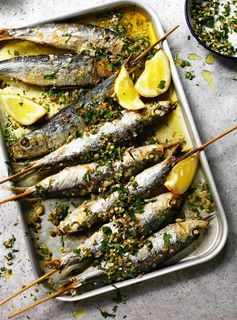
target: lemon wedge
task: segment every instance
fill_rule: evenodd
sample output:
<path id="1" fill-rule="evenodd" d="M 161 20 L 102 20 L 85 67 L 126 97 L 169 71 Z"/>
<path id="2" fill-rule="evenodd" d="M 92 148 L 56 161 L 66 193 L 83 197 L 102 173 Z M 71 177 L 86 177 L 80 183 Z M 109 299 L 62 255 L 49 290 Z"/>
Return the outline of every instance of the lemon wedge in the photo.
<path id="1" fill-rule="evenodd" d="M 179 195 L 185 193 L 191 184 L 197 170 L 198 165 L 199 153 L 195 153 L 195 154 L 177 163 L 169 174 L 165 183 L 166 188 L 172 192 Z"/>
<path id="2" fill-rule="evenodd" d="M 159 50 L 150 60 L 146 61 L 145 68 L 143 72 L 136 82 L 135 87 L 136 91 L 142 96 L 147 97 L 156 97 L 163 93 L 167 91 L 170 85 L 171 79 L 170 63 L 166 55 L 163 50 Z"/>
<path id="3" fill-rule="evenodd" d="M 136 110 L 141 109 L 145 107 L 145 104 L 140 100 L 139 95 L 136 91 L 134 87 L 134 85 L 124 65 L 123 65 L 116 80 L 115 79 L 114 91 L 117 96 L 119 104 L 124 108 L 128 110 Z"/>
<path id="4" fill-rule="evenodd" d="M 3 93 L 4 94 L 0 94 L 0 104 L 11 117 L 16 121 L 22 125 L 31 125 L 41 118 L 41 117 L 45 115 L 46 111 L 43 107 L 31 100 L 27 98 L 21 96 L 17 94 Z"/>

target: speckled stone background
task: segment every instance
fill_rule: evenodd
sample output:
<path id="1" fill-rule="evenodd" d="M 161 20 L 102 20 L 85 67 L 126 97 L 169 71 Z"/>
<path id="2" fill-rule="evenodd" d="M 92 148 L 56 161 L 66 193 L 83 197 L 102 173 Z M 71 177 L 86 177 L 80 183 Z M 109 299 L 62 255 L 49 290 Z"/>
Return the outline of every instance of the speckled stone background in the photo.
<path id="1" fill-rule="evenodd" d="M 119 304 L 115 319 L 141 320 L 145 319 L 154 320 L 197 320 L 201 319 L 210 320 L 237 320 L 237 257 L 236 253 L 237 223 L 237 204 L 236 200 L 237 188 L 237 142 L 235 133 L 209 148 L 206 153 L 224 206 L 229 226 L 229 234 L 227 243 L 223 251 L 213 260 L 200 266 L 175 273 L 122 290 L 128 297 L 126 304 Z M 217 58 L 213 66 L 204 65 L 204 60 L 207 53 L 203 48 L 198 45 L 195 39 L 188 40 L 189 31 L 186 25 L 184 17 L 184 0 L 146 0 L 147 5 L 152 6 L 158 14 L 165 30 L 177 23 L 181 25 L 180 30 L 170 37 L 169 42 L 173 54 L 179 50 L 184 58 L 188 53 L 195 53 L 201 56 L 202 61 L 192 61 L 192 68 L 196 74 L 196 78 L 192 81 L 185 79 L 183 69 L 179 71 L 201 139 L 205 141 L 237 122 L 237 81 L 237 63 Z M 10 0 L 6 1 L 0 0 L 0 27 L 6 27 L 21 26 L 41 20 L 71 13 L 98 4 L 103 4 L 110 1 L 94 0 L 39 0 Z M 3 245 L 3 241 L 7 239 L 13 234 L 17 237 L 15 248 L 20 250 L 16 255 L 13 267 L 13 278 L 0 278 L 0 300 L 24 284 L 33 279 L 33 275 L 24 239 L 24 235 L 19 224 L 14 204 L 1 205 L 0 212 L 1 219 L 0 226 L 0 266 L 4 265 L 6 250 Z M 100 313 L 99 307 L 111 311 L 114 304 L 111 293 L 76 303 L 64 303 L 56 301 L 52 301 L 18 317 L 19 320 L 33 319 L 38 320 L 70 320 L 75 319 L 74 312 L 81 308 L 85 308 L 85 314 L 82 319 L 103 319 Z M 4 320 L 10 312 L 33 302 L 34 295 L 39 300 L 44 294 L 41 288 L 38 293 L 33 290 L 3 306 L 0 311 L 0 319 Z M 213 92 L 201 76 L 203 68 L 213 72 L 217 90 Z M 6 176 L 6 172 L 1 168 L 0 177 Z M 5 195 L 5 191 L 0 190 L 1 198 Z"/>

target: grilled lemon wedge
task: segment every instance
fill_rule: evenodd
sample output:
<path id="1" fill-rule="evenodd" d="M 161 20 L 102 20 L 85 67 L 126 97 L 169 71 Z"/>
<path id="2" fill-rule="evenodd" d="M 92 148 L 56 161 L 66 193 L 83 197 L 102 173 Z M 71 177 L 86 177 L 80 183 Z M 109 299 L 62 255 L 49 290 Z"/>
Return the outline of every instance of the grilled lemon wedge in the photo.
<path id="1" fill-rule="evenodd" d="M 180 195 L 186 192 L 189 187 L 191 184 L 196 173 L 198 165 L 199 153 L 195 153 L 195 154 L 181 161 L 176 165 L 174 167 L 168 176 L 166 181 L 164 185 L 165 185 L 167 189 L 176 194 Z"/>
<path id="2" fill-rule="evenodd" d="M 124 108 L 128 110 L 137 110 L 141 109 L 145 107 L 145 105 L 139 97 L 139 95 L 136 91 L 134 87 L 134 85 L 125 67 L 126 66 L 122 66 L 118 76 L 116 79 L 114 87 L 114 91 L 117 96 L 119 104 Z"/>
<path id="3" fill-rule="evenodd" d="M 46 111 L 44 108 L 33 101 L 29 99 L 16 94 L 4 93 L 0 95 L 0 104 L 11 117 L 16 121 L 22 125 L 31 125 L 41 118 L 41 117 L 45 115 Z"/>
<path id="4" fill-rule="evenodd" d="M 170 63 L 166 55 L 163 50 L 159 50 L 152 58 L 145 63 L 145 68 L 143 72 L 136 82 L 135 87 L 136 91 L 142 96 L 147 97 L 156 97 L 163 93 L 167 91 L 170 85 L 171 79 Z"/>

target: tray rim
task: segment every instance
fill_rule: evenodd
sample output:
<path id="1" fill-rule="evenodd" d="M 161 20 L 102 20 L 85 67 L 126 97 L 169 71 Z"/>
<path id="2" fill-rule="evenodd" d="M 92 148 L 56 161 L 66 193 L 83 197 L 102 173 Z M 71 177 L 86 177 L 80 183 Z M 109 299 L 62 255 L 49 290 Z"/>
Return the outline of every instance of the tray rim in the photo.
<path id="1" fill-rule="evenodd" d="M 219 219 L 222 227 L 222 232 L 219 236 L 219 239 L 217 244 L 210 253 L 201 257 L 194 257 L 189 260 L 180 261 L 173 265 L 168 266 L 146 274 L 141 277 L 127 280 L 115 284 L 117 288 L 122 288 L 134 284 L 149 280 L 173 272 L 204 263 L 211 260 L 220 253 L 226 243 L 228 232 L 228 226 L 224 210 L 216 186 L 211 170 L 204 151 L 200 156 L 200 162 L 205 175 L 208 181 L 214 201 L 218 210 L 218 214 L 217 219 Z M 77 17 L 84 16 L 118 8 L 128 6 L 134 6 L 143 11 L 151 20 L 154 27 L 161 37 L 164 33 L 163 28 L 160 22 L 159 17 L 155 10 L 142 1 L 130 0 L 119 0 L 117 1 L 109 2 L 103 5 L 97 5 L 65 15 L 61 15 L 51 19 L 44 19 L 28 25 L 26 26 L 31 26 L 46 23 L 71 19 Z M 187 99 L 172 56 L 167 40 L 163 44 L 164 49 L 169 58 L 171 66 L 173 85 L 174 83 L 175 92 L 179 98 L 180 105 L 182 106 L 182 111 L 189 134 L 194 145 L 200 145 L 201 141 L 188 103 Z M 40 269 L 39 264 L 35 263 L 36 254 L 31 241 L 26 222 L 23 217 L 20 203 L 16 201 L 16 209 L 19 214 L 21 224 L 23 228 L 24 236 L 34 276 L 39 277 L 42 272 Z M 77 296 L 71 297 L 62 296 L 55 299 L 69 302 L 82 300 L 111 291 L 115 290 L 115 287 L 111 285 L 107 285 L 107 286 L 92 290 Z M 6 149 L 4 143 L 4 139 L 1 139 L 0 144 L 0 148 L 3 152 L 3 157 L 6 163 L 8 160 Z M 47 288 L 43 285 L 42 285 L 45 289 Z"/>

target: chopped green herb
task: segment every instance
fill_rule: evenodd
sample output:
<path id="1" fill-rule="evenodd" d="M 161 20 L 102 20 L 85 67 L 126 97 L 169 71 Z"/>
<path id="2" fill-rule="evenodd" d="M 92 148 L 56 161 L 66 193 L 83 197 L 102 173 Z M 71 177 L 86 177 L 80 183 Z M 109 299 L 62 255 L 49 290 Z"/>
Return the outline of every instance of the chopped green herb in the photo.
<path id="1" fill-rule="evenodd" d="M 62 248 L 63 247 L 64 248 L 65 247 L 64 236 L 61 236 L 60 240 Z"/>
<path id="2" fill-rule="evenodd" d="M 180 55 L 180 53 L 178 52 L 176 52 L 174 60 L 176 66 L 183 68 L 191 66 L 190 62 L 181 58 Z"/>
<path id="3" fill-rule="evenodd" d="M 114 318 L 115 318 L 116 315 L 108 312 L 105 310 L 100 309 L 101 314 L 105 319 L 109 317 Z"/>
<path id="4" fill-rule="evenodd" d="M 170 241 L 172 238 L 173 237 L 169 234 L 165 233 L 163 235 L 163 239 L 165 244 L 165 248 L 166 246 L 167 250 L 170 246 Z"/>
<path id="5" fill-rule="evenodd" d="M 55 73 L 50 73 L 52 74 L 43 74 L 44 79 L 49 80 L 50 80 L 56 79 L 56 77 Z"/>
<path id="6" fill-rule="evenodd" d="M 166 81 L 165 80 L 161 80 L 158 86 L 159 89 L 164 89 L 165 87 Z"/>
<path id="7" fill-rule="evenodd" d="M 192 70 L 188 71 L 185 71 L 185 78 L 189 80 L 193 80 L 195 77 L 195 72 Z"/>
<path id="8" fill-rule="evenodd" d="M 14 51 L 14 56 L 19 56 L 20 55 L 19 51 L 15 50 Z"/>
<path id="9" fill-rule="evenodd" d="M 124 303 L 126 302 L 126 298 L 122 296 L 121 291 L 113 284 L 112 286 L 116 289 L 116 293 L 112 300 L 117 303 L 119 304 L 120 303 Z"/>

